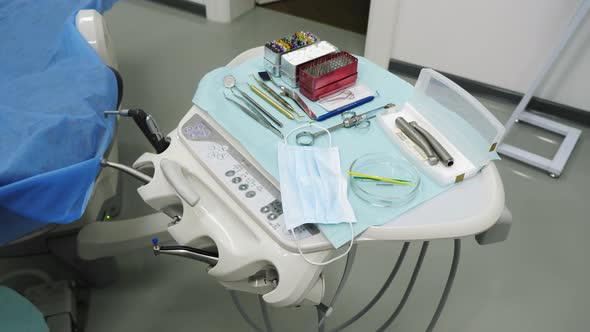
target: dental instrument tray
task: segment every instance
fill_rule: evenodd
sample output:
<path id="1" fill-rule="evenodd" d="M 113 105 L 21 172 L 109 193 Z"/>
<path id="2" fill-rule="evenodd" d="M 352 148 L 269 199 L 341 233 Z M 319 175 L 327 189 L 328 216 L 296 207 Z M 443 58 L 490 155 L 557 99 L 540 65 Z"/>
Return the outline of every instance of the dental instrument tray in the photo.
<path id="1" fill-rule="evenodd" d="M 298 69 L 298 81 L 301 93 L 312 101 L 316 101 L 321 97 L 348 86 L 353 85 L 356 81 L 358 74 L 358 59 L 349 53 L 341 50 L 340 52 L 332 53 L 301 65 Z"/>
<path id="2" fill-rule="evenodd" d="M 501 123 L 475 98 L 449 79 L 432 69 L 423 69 L 411 95 L 407 102 L 377 116 L 378 123 L 391 140 L 398 145 L 406 157 L 431 178 L 441 185 L 459 182 L 474 175 L 491 160 L 500 159 L 495 151 L 505 130 Z"/>
<path id="3" fill-rule="evenodd" d="M 370 153 L 362 156 L 355 160 L 351 165 L 348 172 L 352 190 L 358 197 L 374 206 L 381 207 L 399 207 L 413 200 L 418 192 L 421 183 L 419 174 L 413 165 L 404 159 L 392 154 L 382 153 Z"/>

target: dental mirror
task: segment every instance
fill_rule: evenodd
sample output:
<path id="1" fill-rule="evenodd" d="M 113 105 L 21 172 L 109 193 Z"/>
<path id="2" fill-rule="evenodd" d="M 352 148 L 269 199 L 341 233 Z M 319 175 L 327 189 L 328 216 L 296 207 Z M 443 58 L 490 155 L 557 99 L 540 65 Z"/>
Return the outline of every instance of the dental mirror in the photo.
<path id="1" fill-rule="evenodd" d="M 236 83 L 236 81 L 235 77 L 231 75 L 228 75 L 223 78 L 223 84 L 226 88 L 230 88 L 230 89 L 234 87 Z"/>

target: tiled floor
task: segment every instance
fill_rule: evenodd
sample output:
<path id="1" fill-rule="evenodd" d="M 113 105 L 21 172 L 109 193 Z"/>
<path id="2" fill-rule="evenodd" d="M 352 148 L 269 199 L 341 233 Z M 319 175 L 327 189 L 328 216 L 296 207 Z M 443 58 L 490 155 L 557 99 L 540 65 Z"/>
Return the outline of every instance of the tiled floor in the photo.
<path id="1" fill-rule="evenodd" d="M 590 229 L 588 214 L 590 144 L 584 140 L 590 128 L 581 127 L 584 135 L 562 177 L 556 180 L 537 170 L 510 160 L 497 162 L 505 187 L 507 203 L 514 216 L 514 225 L 508 241 L 500 244 L 481 247 L 471 238 L 464 241 L 462 259 L 455 286 L 437 329 L 441 332 L 486 332 L 507 331 L 530 332 L 587 331 L 590 324 L 590 286 L 590 264 L 586 254 L 590 249 L 587 239 Z M 125 80 L 124 107 L 142 107 L 156 117 L 165 132 L 171 131 L 190 106 L 192 96 L 199 80 L 206 72 L 223 65 L 243 50 L 260 45 L 267 40 L 301 29 L 313 31 L 323 38 L 353 53 L 363 54 L 364 36 L 268 10 L 257 8 L 228 25 L 207 22 L 205 18 L 147 1 L 133 0 L 120 2 L 106 15 L 122 75 Z M 92 291 L 87 332 L 174 331 L 248 331 L 247 326 L 232 305 L 228 293 L 207 275 L 204 267 L 181 258 L 154 256 L 148 250 L 119 257 L 122 277 L 115 285 Z M 332 328 L 361 308 L 375 293 L 391 269 L 400 247 L 399 243 L 361 244 L 349 283 L 329 324 Z M 413 294 L 391 331 L 424 331 L 439 298 L 448 270 L 452 248 L 451 241 L 434 241 L 431 246 Z M 378 305 L 349 331 L 371 331 L 381 324 L 396 305 L 409 278 L 419 247 L 415 244 L 394 286 Z M 271 309 L 272 322 L 276 331 L 314 331 L 316 318 L 314 308 Z M 547 155 L 554 151 L 559 138 L 519 124 L 518 132 L 510 135 L 509 141 Z M 123 120 L 120 127 L 121 160 L 128 165 L 150 147 L 134 124 Z M 135 192 L 136 182 L 124 177 L 124 209 L 121 218 L 151 213 Z M 504 122 L 514 107 L 500 101 L 483 99 L 484 104 Z M 342 261 L 326 268 L 330 295 L 342 268 Z M 249 311 L 260 322 L 256 298 L 245 294 L 242 298 Z"/>

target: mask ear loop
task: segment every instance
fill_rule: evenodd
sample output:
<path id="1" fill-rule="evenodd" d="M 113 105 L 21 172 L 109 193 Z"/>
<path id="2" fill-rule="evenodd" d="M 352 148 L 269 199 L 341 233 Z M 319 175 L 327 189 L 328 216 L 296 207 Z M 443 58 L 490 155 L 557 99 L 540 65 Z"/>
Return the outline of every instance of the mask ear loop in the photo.
<path id="1" fill-rule="evenodd" d="M 290 135 L 299 130 L 308 126 L 311 127 L 315 127 L 326 132 L 328 136 L 329 140 L 329 146 L 331 149 L 332 145 L 332 137 L 331 133 L 327 129 L 323 127 L 310 122 L 308 123 L 303 125 L 295 128 L 290 131 L 285 137 L 284 139 L 284 143 L 287 144 L 287 140 Z"/>
<path id="2" fill-rule="evenodd" d="M 288 230 L 292 235 L 297 248 L 299 253 L 304 260 L 310 264 L 318 266 L 323 266 L 331 263 L 346 256 L 350 251 L 353 245 L 354 239 L 354 231 L 352 221 L 348 222 L 350 229 L 351 235 L 351 239 L 348 247 L 346 251 L 340 255 L 331 259 L 327 261 L 322 262 L 318 262 L 310 260 L 302 251 L 296 234 L 293 229 Z M 313 126 L 322 130 L 326 132 L 329 138 L 329 147 L 332 148 L 332 137 L 330 132 L 325 128 L 310 122 L 310 123 L 297 127 L 292 130 L 286 135 L 284 139 L 284 143 L 287 144 L 288 137 L 298 130 L 307 126 Z"/>
<path id="3" fill-rule="evenodd" d="M 299 240 L 296 235 L 292 228 L 289 232 L 293 235 L 295 243 L 299 253 L 304 260 L 310 264 L 318 266 L 324 266 L 344 257 L 349 253 L 353 245 L 354 239 L 354 231 L 352 221 L 348 222 L 350 228 L 351 234 L 351 240 L 349 241 L 349 245 L 346 251 L 340 255 L 331 259 L 327 261 L 321 262 L 312 261 L 303 253 L 299 244 Z"/>

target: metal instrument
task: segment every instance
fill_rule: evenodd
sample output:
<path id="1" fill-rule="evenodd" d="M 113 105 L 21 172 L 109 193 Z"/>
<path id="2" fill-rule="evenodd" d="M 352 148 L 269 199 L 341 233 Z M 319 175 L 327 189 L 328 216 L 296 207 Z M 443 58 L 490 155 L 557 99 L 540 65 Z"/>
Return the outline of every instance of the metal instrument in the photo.
<path id="1" fill-rule="evenodd" d="M 294 108 L 282 97 L 264 82 L 253 75 L 251 75 L 256 82 L 266 91 L 276 100 L 285 107 L 285 108 L 291 112 L 295 113 L 296 112 Z"/>
<path id="2" fill-rule="evenodd" d="M 454 163 L 454 159 L 447 150 L 443 147 L 441 143 L 425 129 L 421 127 L 414 120 L 409 124 L 420 133 L 427 141 L 443 164 L 448 167 L 452 166 Z"/>
<path id="3" fill-rule="evenodd" d="M 230 89 L 235 96 L 238 97 L 233 90 L 234 86 L 238 91 L 242 97 L 241 99 L 245 99 L 246 104 L 251 103 L 255 108 L 251 110 L 253 111 L 265 120 L 266 120 L 262 114 L 263 114 L 267 117 L 273 122 L 281 129 L 284 125 L 270 113 L 266 110 L 252 98 L 243 91 L 236 86 L 236 82 L 235 78 L 231 75 L 224 76 L 223 82 L 225 87 Z"/>
<path id="4" fill-rule="evenodd" d="M 295 101 L 300 108 L 307 114 L 310 119 L 315 120 L 317 117 L 314 112 L 310 109 L 302 98 L 294 91 L 284 86 L 277 83 L 269 74 L 265 72 L 258 73 L 261 77 L 261 78 L 270 80 L 275 86 L 281 90 L 280 94 L 289 98 Z M 295 114 L 300 118 L 303 117 L 295 110 Z M 266 75 L 263 74 L 266 73 Z"/>
<path id="5" fill-rule="evenodd" d="M 264 127 L 271 131 L 280 138 L 284 140 L 284 137 L 280 130 L 275 127 L 267 120 L 259 114 L 256 113 L 253 109 L 241 104 L 237 101 L 230 98 L 224 92 L 224 97 L 229 101 L 236 105 L 241 110 L 247 115 L 254 120 Z M 236 97 L 240 97 L 237 94 Z"/>
<path id="6" fill-rule="evenodd" d="M 349 99 L 353 99 L 355 98 L 355 94 L 347 88 L 339 91 L 335 93 L 329 94 L 328 96 L 322 97 L 319 100 L 320 104 L 322 102 L 331 102 L 341 100 Z"/>
<path id="7" fill-rule="evenodd" d="M 130 175 L 144 184 L 149 183 L 152 179 L 152 177 L 146 174 L 145 174 L 138 170 L 123 164 L 118 163 L 109 161 L 103 158 L 100 162 L 101 167 L 110 167 L 118 170 L 129 175 Z"/>
<path id="8" fill-rule="evenodd" d="M 398 117 L 395 121 L 397 126 L 409 139 L 421 148 L 426 155 L 429 165 L 435 165 L 438 163 L 439 159 L 427 140 L 412 126 L 402 117 Z"/>
<path id="9" fill-rule="evenodd" d="M 276 109 L 288 118 L 293 120 L 294 116 L 290 112 L 267 95 L 262 92 L 261 90 L 254 86 L 250 84 L 248 84 L 251 90 L 259 96 Z"/>
<path id="10" fill-rule="evenodd" d="M 376 117 L 377 113 L 383 109 L 387 109 L 396 106 L 393 102 L 358 115 L 354 112 L 345 112 L 341 114 L 343 121 L 338 124 L 326 129 L 329 133 L 340 128 L 349 128 L 353 127 L 361 129 L 370 127 L 370 120 L 375 117 Z M 313 145 L 316 138 L 326 134 L 326 131 L 322 130 L 312 133 L 313 132 L 305 131 L 301 132 L 296 135 L 296 142 L 298 145 L 307 146 Z"/>
<path id="11" fill-rule="evenodd" d="M 187 246 L 176 245 L 172 246 L 160 246 L 157 238 L 152 239 L 153 249 L 153 253 L 157 256 L 161 254 L 169 255 L 178 256 L 195 260 L 208 264 L 210 266 L 214 266 L 219 262 L 218 254 L 195 248 Z"/>
<path id="12" fill-rule="evenodd" d="M 285 94 L 295 101 L 308 116 L 311 119 L 316 121 L 317 117 L 314 112 L 310 109 L 301 97 L 301 96 L 294 91 L 289 89 L 285 88 Z"/>

